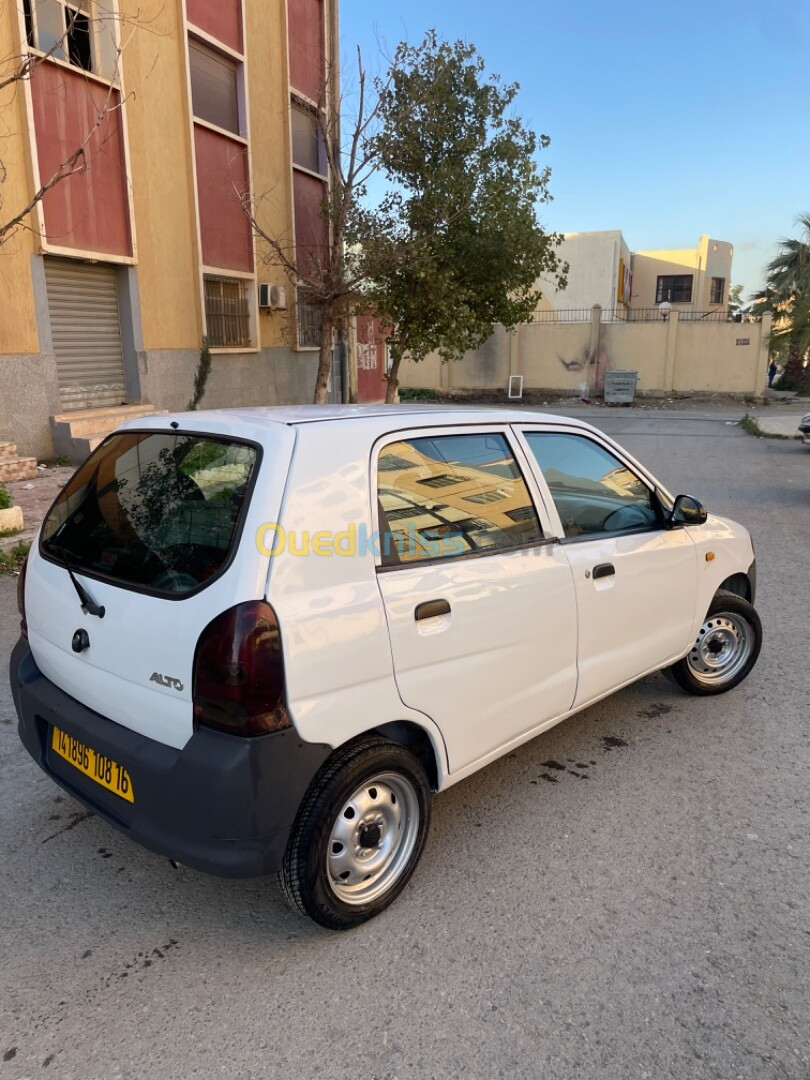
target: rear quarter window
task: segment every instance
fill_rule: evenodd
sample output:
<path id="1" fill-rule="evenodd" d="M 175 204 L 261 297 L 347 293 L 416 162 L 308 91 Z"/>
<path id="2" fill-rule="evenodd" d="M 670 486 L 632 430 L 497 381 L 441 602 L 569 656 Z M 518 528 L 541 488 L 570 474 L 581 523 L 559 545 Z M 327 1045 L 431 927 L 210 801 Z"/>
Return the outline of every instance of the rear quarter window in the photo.
<path id="1" fill-rule="evenodd" d="M 225 570 L 234 552 L 258 464 L 258 448 L 241 442 L 213 437 L 167 432 L 132 432 L 112 436 L 86 461 L 59 496 L 42 524 L 41 553 L 78 570 L 130 587 L 176 597 L 187 595 L 206 585 Z"/>

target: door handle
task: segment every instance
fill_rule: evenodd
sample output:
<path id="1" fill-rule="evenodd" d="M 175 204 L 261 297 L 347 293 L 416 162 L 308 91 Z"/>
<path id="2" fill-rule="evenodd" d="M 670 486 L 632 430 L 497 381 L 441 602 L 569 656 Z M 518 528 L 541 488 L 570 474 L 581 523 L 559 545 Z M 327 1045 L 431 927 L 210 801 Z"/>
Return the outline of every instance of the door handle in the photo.
<path id="1" fill-rule="evenodd" d="M 449 602 L 443 599 L 439 599 L 421 603 L 416 606 L 414 613 L 415 620 L 417 621 L 451 613 L 451 608 Z"/>
<path id="2" fill-rule="evenodd" d="M 615 567 L 609 563 L 604 563 L 596 566 L 593 571 L 593 579 L 595 580 L 601 578 L 615 575 Z"/>

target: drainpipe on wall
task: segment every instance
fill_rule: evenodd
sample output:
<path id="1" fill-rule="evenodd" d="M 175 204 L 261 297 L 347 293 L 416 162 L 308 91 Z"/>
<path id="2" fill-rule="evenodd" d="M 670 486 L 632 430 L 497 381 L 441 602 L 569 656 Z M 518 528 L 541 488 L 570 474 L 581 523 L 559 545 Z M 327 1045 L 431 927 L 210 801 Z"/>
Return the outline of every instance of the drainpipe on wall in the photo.
<path id="1" fill-rule="evenodd" d="M 514 363 L 514 345 L 517 333 L 517 328 L 513 328 L 509 332 L 508 365 L 508 370 L 507 387 L 511 386 L 511 376 L 516 373 Z"/>
<path id="2" fill-rule="evenodd" d="M 662 389 L 666 392 L 670 392 L 674 390 L 676 359 L 677 341 L 679 321 L 679 312 L 673 309 L 668 316 L 666 327 L 665 359 Z"/>
<path id="3" fill-rule="evenodd" d="M 591 388 L 595 393 L 599 390 L 598 381 L 598 364 L 600 347 L 602 306 L 595 303 L 592 308 L 592 314 L 588 355 L 588 367 L 586 373 L 588 392 L 586 396 L 591 397 Z"/>

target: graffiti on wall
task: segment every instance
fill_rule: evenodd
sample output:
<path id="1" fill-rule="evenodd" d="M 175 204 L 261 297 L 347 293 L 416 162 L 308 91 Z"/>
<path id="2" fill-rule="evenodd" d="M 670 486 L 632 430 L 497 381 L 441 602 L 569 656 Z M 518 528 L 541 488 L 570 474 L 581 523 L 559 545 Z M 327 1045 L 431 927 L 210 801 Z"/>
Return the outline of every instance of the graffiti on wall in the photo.
<path id="1" fill-rule="evenodd" d="M 368 371 L 376 371 L 378 364 L 377 342 L 364 343 L 358 341 L 357 346 L 357 362 L 359 370 Z"/>
<path id="2" fill-rule="evenodd" d="M 604 374 L 610 363 L 608 353 L 603 345 L 593 352 L 588 346 L 584 346 L 578 355 L 571 360 L 558 355 L 557 359 L 566 371 L 574 374 L 586 372 L 590 373 L 590 369 L 595 369 L 595 377 L 594 390 L 602 391 L 604 384 Z"/>

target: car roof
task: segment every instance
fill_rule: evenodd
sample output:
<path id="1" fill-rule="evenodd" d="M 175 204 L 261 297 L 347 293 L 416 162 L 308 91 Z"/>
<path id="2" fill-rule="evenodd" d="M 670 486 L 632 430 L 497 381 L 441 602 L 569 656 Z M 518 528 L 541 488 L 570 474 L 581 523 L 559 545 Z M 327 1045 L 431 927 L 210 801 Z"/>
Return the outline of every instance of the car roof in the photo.
<path id="1" fill-rule="evenodd" d="M 446 405 L 423 403 L 408 403 L 396 405 L 301 405 L 235 408 L 163 415 L 159 417 L 142 418 L 128 426 L 141 426 L 159 419 L 162 427 L 164 422 L 194 420 L 197 428 L 200 422 L 214 423 L 227 420 L 230 425 L 241 420 L 250 425 L 279 424 L 290 426 L 354 421 L 355 423 L 388 417 L 397 426 L 412 415 L 416 422 L 429 417 L 432 424 L 453 424 L 461 421 L 483 423 L 564 423 L 568 425 L 588 427 L 580 421 L 531 409 L 512 406 Z"/>

